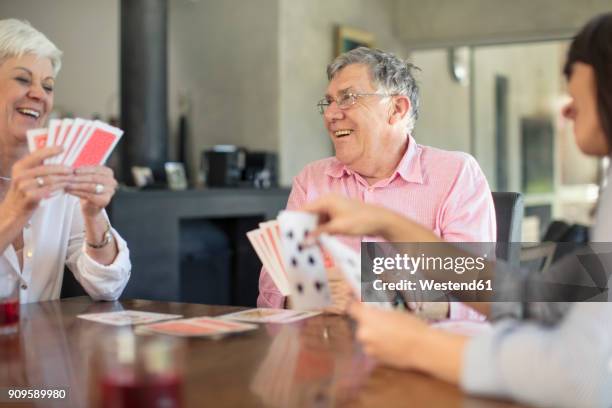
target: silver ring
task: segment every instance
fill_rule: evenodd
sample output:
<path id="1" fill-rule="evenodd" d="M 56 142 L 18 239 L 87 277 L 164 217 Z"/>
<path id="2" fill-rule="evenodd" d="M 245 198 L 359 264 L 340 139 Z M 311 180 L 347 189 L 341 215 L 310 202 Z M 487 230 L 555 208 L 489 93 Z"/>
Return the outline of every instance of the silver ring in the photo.
<path id="1" fill-rule="evenodd" d="M 103 184 L 98 183 L 98 184 L 95 185 L 95 194 L 99 194 L 98 195 L 103 193 L 105 189 Z"/>
<path id="2" fill-rule="evenodd" d="M 38 186 L 39 187 L 43 187 L 45 183 L 44 179 L 42 178 L 44 177 L 39 176 L 35 178 L 36 182 Z"/>

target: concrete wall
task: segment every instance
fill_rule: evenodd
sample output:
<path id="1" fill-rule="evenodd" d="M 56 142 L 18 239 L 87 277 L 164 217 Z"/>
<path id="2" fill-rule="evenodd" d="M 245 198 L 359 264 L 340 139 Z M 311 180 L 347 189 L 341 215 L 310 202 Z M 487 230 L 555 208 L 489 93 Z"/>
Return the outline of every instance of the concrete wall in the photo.
<path id="1" fill-rule="evenodd" d="M 333 148 L 324 128 L 322 119 L 315 107 L 317 101 L 324 95 L 327 84 L 327 80 L 325 72 L 326 66 L 333 58 L 333 32 L 335 24 L 342 24 L 369 31 L 375 35 L 376 46 L 407 57 L 407 51 L 395 38 L 392 32 L 393 0 L 372 1 L 368 0 L 311 0 L 307 1 L 279 0 L 280 13 L 279 50 L 280 75 L 279 133 L 282 183 L 289 184 L 291 180 L 308 162 L 333 155 Z"/>
<path id="2" fill-rule="evenodd" d="M 508 148 L 506 160 L 509 166 L 509 191 L 521 191 L 521 118 L 539 116 L 560 119 L 559 106 L 564 91 L 561 73 L 561 57 L 559 49 L 562 45 L 557 42 L 510 46 L 480 47 L 476 49 L 474 58 L 476 82 L 475 92 L 476 126 L 476 154 L 492 185 L 495 186 L 495 157 L 490 153 L 495 151 L 495 75 L 503 75 L 509 79 L 508 114 Z M 556 126 L 560 120 L 554 120 Z"/>
<path id="3" fill-rule="evenodd" d="M 414 0 L 396 0 L 394 19 L 394 26 L 398 37 L 411 47 L 432 47 L 467 44 L 485 44 L 570 37 L 591 17 L 596 14 L 612 10 L 612 3 L 608 0 L 491 0 L 463 0 L 459 1 L 439 0 L 418 1 Z"/>
<path id="4" fill-rule="evenodd" d="M 55 107 L 62 114 L 71 113 L 78 116 L 90 117 L 94 112 L 106 117 L 118 114 L 119 66 L 119 23 L 118 16 L 120 3 L 116 0 L 55 0 L 51 1 L 29 0 L 3 0 L 0 4 L 0 17 L 5 18 L 16 18 L 28 20 L 34 27 L 41 31 L 64 52 L 63 65 L 56 82 Z"/>
<path id="5" fill-rule="evenodd" d="M 470 88 L 452 80 L 449 71 L 447 60 L 447 52 L 444 48 L 434 50 L 419 51 L 411 53 L 411 60 L 422 69 L 418 77 L 421 91 L 421 103 L 420 116 L 416 124 L 414 135 L 419 143 L 433 146 L 444 149 L 470 152 Z"/>
<path id="6" fill-rule="evenodd" d="M 169 14 L 169 99 L 171 134 L 176 132 L 176 118 L 180 109 L 179 104 L 181 97 L 190 104 L 189 114 L 192 142 L 192 170 L 199 164 L 201 151 L 215 144 L 236 144 L 252 149 L 278 150 L 279 80 L 278 37 L 278 0 L 243 1 L 239 0 L 205 0 L 199 1 L 171 0 Z"/>
<path id="7" fill-rule="evenodd" d="M 564 79 L 561 74 L 561 67 L 565 56 L 566 42 L 541 42 L 529 44 L 474 47 L 473 101 L 471 101 L 470 86 L 463 86 L 451 80 L 448 68 L 446 49 L 425 50 L 412 52 L 412 60 L 421 67 L 422 99 L 421 117 L 417 123 L 416 136 L 419 142 L 446 149 L 468 151 L 477 158 L 492 187 L 496 188 L 495 135 L 495 75 L 503 75 L 509 79 L 508 114 L 508 140 L 507 161 L 509 165 L 509 190 L 520 191 L 521 163 L 520 117 L 539 115 L 553 117 L 559 132 L 568 133 L 566 124 L 562 122 L 559 114 L 565 91 Z M 565 153 L 575 168 L 578 162 L 582 171 L 575 177 L 582 180 L 592 178 L 593 172 L 593 163 L 584 161 L 583 157 L 570 146 Z M 472 108 L 474 120 L 473 126 L 475 134 L 473 149 L 470 143 L 470 116 Z M 555 157 L 560 158 L 560 150 Z M 555 173 L 560 175 L 560 167 Z M 570 134 L 569 143 L 573 143 Z"/>
<path id="8" fill-rule="evenodd" d="M 476 157 L 493 190 L 498 190 L 496 176 L 497 167 L 495 131 L 495 76 L 500 75 L 508 78 L 507 145 L 503 159 L 508 167 L 508 191 L 522 191 L 522 174 L 525 164 L 522 159 L 521 119 L 525 117 L 547 117 L 553 120 L 555 133 L 554 148 L 554 192 L 529 194 L 525 197 L 526 205 L 551 205 L 553 217 L 575 222 L 589 223 L 594 198 L 593 191 L 589 186 L 597 182 L 597 160 L 585 155 L 576 148 L 571 123 L 560 116 L 561 107 L 567 102 L 565 79 L 561 72 L 567 50 L 567 41 L 550 41 L 515 45 L 479 46 L 473 48 L 473 91 L 468 87 L 463 87 L 451 81 L 446 63 L 447 53 L 445 49 L 412 52 L 412 60 L 423 69 L 421 78 L 423 107 L 421 118 L 417 124 L 416 137 L 420 142 L 443 148 L 469 151 Z M 470 113 L 474 119 L 472 126 L 474 130 L 473 150 L 470 150 Z"/>

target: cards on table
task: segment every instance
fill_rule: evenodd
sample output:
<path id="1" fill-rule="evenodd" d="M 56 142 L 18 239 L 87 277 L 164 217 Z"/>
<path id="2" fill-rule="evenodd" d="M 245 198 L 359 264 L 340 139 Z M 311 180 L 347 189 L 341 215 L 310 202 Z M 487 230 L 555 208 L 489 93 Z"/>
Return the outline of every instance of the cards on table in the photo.
<path id="1" fill-rule="evenodd" d="M 152 333 L 177 336 L 186 337 L 201 337 L 218 338 L 233 334 L 241 333 L 257 329 L 256 325 L 230 321 L 217 318 L 205 317 L 192 318 L 151 324 L 138 327 L 142 331 Z"/>
<path id="2" fill-rule="evenodd" d="M 30 152 L 46 147 L 56 146 L 63 146 L 63 152 L 56 156 L 45 160 L 45 164 L 59 164 L 75 168 L 87 166 L 103 165 L 110 155 L 123 134 L 122 130 L 100 121 L 94 121 L 78 118 L 74 119 L 50 119 L 48 128 L 28 130 L 27 135 L 28 145 Z"/>
<path id="3" fill-rule="evenodd" d="M 321 312 L 313 311 L 299 311 L 284 309 L 260 308 L 250 309 L 219 316 L 220 318 L 225 319 L 243 321 L 255 323 L 289 323 L 301 320 L 318 315 Z"/>
<path id="4" fill-rule="evenodd" d="M 158 313 L 130 310 L 125 310 L 123 311 L 101 313 L 84 314 L 76 316 L 79 318 L 105 324 L 120 326 L 146 324 L 164 320 L 177 319 L 182 317 L 182 315 Z"/>

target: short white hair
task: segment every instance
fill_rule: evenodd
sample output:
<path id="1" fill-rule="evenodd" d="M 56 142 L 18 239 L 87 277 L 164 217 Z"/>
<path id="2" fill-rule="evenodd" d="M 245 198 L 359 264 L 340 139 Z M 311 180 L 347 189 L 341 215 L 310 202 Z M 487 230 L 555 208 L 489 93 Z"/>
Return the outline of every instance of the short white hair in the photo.
<path id="1" fill-rule="evenodd" d="M 410 134 L 414 127 L 419 114 L 420 101 L 419 94 L 419 86 L 415 78 L 414 73 L 420 69 L 412 63 L 403 60 L 393 54 L 377 49 L 372 49 L 365 47 L 358 47 L 340 55 L 328 65 L 327 70 L 328 79 L 331 81 L 339 71 L 352 64 L 362 64 L 368 67 L 371 78 L 378 92 L 386 93 L 394 95 L 404 95 L 408 97 L 410 101 L 410 112 L 407 123 L 407 130 Z"/>
<path id="2" fill-rule="evenodd" d="M 62 53 L 44 34 L 32 27 L 29 22 L 16 19 L 4 19 L 0 21 L 0 63 L 9 58 L 20 57 L 26 54 L 33 54 L 40 58 L 48 58 L 51 62 L 53 69 L 54 75 L 57 75 L 61 67 L 61 59 Z"/>

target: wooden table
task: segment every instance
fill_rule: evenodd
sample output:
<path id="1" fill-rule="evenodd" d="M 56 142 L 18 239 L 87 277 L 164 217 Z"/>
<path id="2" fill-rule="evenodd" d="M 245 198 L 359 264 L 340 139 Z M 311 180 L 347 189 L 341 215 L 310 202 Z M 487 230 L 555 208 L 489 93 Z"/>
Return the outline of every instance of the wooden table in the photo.
<path id="1" fill-rule="evenodd" d="M 216 406 L 269 406 L 284 407 L 307 406 L 369 406 L 376 407 L 395 406 L 458 407 L 511 407 L 509 403 L 467 397 L 458 388 L 420 374 L 378 367 L 361 353 L 360 347 L 354 340 L 352 323 L 346 318 L 335 316 L 319 316 L 288 325 L 262 325 L 256 330 L 243 335 L 218 340 L 188 339 L 186 348 L 185 401 L 187 407 Z M 14 386 L 27 387 L 68 387 L 70 400 L 36 406 L 69 406 L 82 407 L 91 405 L 88 391 L 93 350 L 96 344 L 117 332 L 118 328 L 75 318 L 78 314 L 128 309 L 179 314 L 189 317 L 208 315 L 213 316 L 238 310 L 234 307 L 135 300 L 116 302 L 93 302 L 86 297 L 22 305 L 20 329 L 17 335 L 0 337 L 0 387 Z"/>

